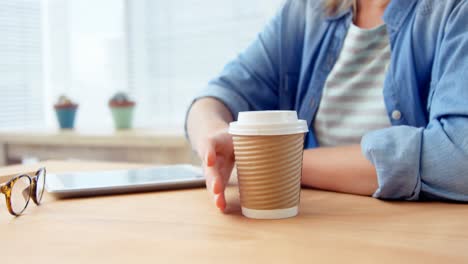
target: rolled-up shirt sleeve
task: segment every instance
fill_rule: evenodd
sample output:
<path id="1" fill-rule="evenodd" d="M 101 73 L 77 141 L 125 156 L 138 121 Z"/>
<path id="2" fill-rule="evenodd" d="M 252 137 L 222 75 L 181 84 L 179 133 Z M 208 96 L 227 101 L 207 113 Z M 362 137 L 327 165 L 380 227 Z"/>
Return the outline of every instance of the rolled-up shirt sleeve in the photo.
<path id="1" fill-rule="evenodd" d="M 377 173 L 379 186 L 373 197 L 384 199 L 398 199 L 415 200 L 420 198 L 443 199 L 459 201 L 468 201 L 468 54 L 468 31 L 466 27 L 468 23 L 468 2 L 460 2 L 452 12 L 444 31 L 444 38 L 441 43 L 439 53 L 436 57 L 434 63 L 435 67 L 432 76 L 429 117 L 429 124 L 424 128 L 418 128 L 407 126 L 397 126 L 368 133 L 363 138 L 361 144 L 363 153 L 375 166 Z"/>

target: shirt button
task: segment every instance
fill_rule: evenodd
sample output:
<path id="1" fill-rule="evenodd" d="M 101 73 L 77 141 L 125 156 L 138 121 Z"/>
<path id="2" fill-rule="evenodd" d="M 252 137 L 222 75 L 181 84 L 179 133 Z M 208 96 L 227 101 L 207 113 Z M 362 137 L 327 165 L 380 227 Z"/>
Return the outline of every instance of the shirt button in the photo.
<path id="1" fill-rule="evenodd" d="M 401 112 L 397 110 L 394 110 L 391 115 L 392 117 L 392 119 L 396 120 L 400 120 L 402 116 Z"/>

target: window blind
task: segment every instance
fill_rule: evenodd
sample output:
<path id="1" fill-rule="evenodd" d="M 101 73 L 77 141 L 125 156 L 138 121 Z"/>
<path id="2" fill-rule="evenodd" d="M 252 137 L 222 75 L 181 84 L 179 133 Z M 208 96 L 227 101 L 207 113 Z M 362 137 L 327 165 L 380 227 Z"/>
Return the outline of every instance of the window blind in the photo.
<path id="1" fill-rule="evenodd" d="M 19 128 L 36 127 L 41 126 L 44 120 L 42 79 L 42 58 L 41 5 L 40 1 L 32 0 L 9 0 L 0 2 L 0 128 L 4 129 L 13 128 Z"/>

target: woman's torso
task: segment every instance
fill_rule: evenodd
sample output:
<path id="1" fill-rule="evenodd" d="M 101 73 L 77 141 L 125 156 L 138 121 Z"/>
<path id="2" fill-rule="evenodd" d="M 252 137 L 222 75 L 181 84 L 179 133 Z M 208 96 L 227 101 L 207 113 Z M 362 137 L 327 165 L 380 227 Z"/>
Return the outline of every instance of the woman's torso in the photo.
<path id="1" fill-rule="evenodd" d="M 428 124 L 431 95 L 431 83 L 442 65 L 434 65 L 434 59 L 441 41 L 444 26 L 447 22 L 448 16 L 456 1 L 416 0 L 392 0 L 383 16 L 390 39 L 391 55 L 390 64 L 383 85 L 383 95 L 388 119 L 392 125 L 407 125 L 417 127 L 424 127 Z M 324 85 L 338 58 L 347 32 L 351 22 L 352 15 L 350 10 L 332 17 L 326 17 L 320 1 L 298 1 L 290 5 L 284 20 L 281 41 L 281 58 L 282 64 L 280 69 L 281 87 L 279 91 L 279 109 L 294 109 L 298 111 L 300 118 L 305 119 L 311 125 L 317 113 Z M 317 146 L 316 138 L 312 129 L 308 136 L 307 145 L 308 149 Z"/>

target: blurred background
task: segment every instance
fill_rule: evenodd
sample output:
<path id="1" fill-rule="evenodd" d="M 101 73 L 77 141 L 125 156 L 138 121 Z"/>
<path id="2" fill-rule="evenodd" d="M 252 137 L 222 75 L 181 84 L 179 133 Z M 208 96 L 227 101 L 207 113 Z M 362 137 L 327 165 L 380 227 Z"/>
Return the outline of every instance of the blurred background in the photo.
<path id="1" fill-rule="evenodd" d="M 77 0 L 2 0 L 0 6 L 0 125 L 4 128 L 41 127 L 57 127 L 52 105 L 60 94 L 66 94 L 80 104 L 75 126 L 82 128 L 112 127 L 112 121 L 106 103 L 115 91 L 126 91 L 138 104 L 135 115 L 135 127 L 181 126 L 186 108 L 192 96 L 231 59 L 251 41 L 280 5 L 280 0 Z"/>
<path id="2" fill-rule="evenodd" d="M 0 131 L 7 131 L 0 135 L 0 143 L 5 145 L 0 151 L 0 160 L 9 151 L 7 143 L 20 141 L 11 139 L 13 135 L 22 135 L 23 139 L 36 137 L 34 142 L 43 141 L 42 148 L 50 138 L 62 136 L 53 106 L 60 95 L 65 94 L 79 105 L 75 120 L 74 131 L 88 131 L 87 136 L 110 130 L 105 136 L 113 136 L 113 120 L 107 104 L 112 95 L 119 91 L 127 93 L 136 103 L 133 118 L 133 130 L 156 131 L 171 128 L 179 137 L 182 130 L 185 112 L 192 97 L 233 58 L 248 45 L 280 6 L 282 0 L 41 0 L 2 0 L 0 4 Z M 23 160 L 25 156 L 35 156 L 31 149 L 14 158 Z M 62 156 L 47 155 L 43 158 L 61 158 Z M 69 134 L 67 140 L 74 141 Z M 69 155 L 63 158 L 74 158 Z"/>

